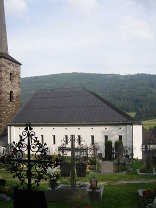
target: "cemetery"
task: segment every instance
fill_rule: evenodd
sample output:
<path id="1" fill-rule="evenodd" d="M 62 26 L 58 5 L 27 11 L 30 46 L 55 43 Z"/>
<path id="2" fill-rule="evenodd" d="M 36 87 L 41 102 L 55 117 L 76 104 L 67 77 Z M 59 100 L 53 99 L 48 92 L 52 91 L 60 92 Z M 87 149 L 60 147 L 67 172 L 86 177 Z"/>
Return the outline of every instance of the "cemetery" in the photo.
<path id="1" fill-rule="evenodd" d="M 40 90 L 24 107 L 20 109 L 21 86 L 20 85 L 20 71 L 21 63 L 9 55 L 8 49 L 4 5 L 4 0 L 0 0 L 0 77 L 1 81 L 0 96 L 0 194 L 0 208 L 109 208 L 130 208 L 147 207 L 156 208 L 156 160 L 150 161 L 150 142 L 141 147 L 142 139 L 142 124 L 131 117 L 98 95 L 86 89 L 80 89 L 68 88 Z M 147 159 L 143 162 L 141 159 L 143 152 Z"/>
<path id="2" fill-rule="evenodd" d="M 25 131 L 22 132 L 21 137 L 18 143 L 13 142 L 11 145 L 6 147 L 5 150 L 4 155 L 1 155 L 0 184 L 0 204 L 2 204 L 4 208 L 8 206 L 16 208 L 20 207 L 22 203 L 24 207 L 39 207 L 43 208 L 58 207 L 96 207 L 114 207 L 113 203 L 118 204 L 120 201 L 120 206 L 116 205 L 116 207 L 125 207 L 123 197 L 130 203 L 129 207 L 132 207 L 133 201 L 129 199 L 134 196 L 135 207 L 145 207 L 147 195 L 154 197 L 150 199 L 150 204 L 152 203 L 154 208 L 156 175 L 138 175 L 136 170 L 145 167 L 148 172 L 149 165 L 148 163 L 142 164 L 144 163 L 140 160 L 127 159 L 124 154 L 124 150 L 122 143 L 116 147 L 116 151 L 112 150 L 112 154 L 106 155 L 108 157 L 103 159 L 101 155 L 96 154 L 96 150 L 92 151 L 85 145 L 79 145 L 79 141 L 72 135 L 69 141 L 71 144 L 71 148 L 65 146 L 65 141 L 62 140 L 62 146 L 59 147 L 59 155 L 48 155 L 48 150 L 45 144 L 41 144 L 36 136 L 30 124 L 26 124 Z M 114 195 L 120 198 L 118 203 L 115 199 L 112 199 Z M 140 190 L 141 190 L 144 195 L 140 196 Z M 71 156 L 67 156 L 67 152 L 70 152 Z M 156 164 L 152 164 L 153 169 Z M 154 191 L 148 192 L 149 189 Z"/>

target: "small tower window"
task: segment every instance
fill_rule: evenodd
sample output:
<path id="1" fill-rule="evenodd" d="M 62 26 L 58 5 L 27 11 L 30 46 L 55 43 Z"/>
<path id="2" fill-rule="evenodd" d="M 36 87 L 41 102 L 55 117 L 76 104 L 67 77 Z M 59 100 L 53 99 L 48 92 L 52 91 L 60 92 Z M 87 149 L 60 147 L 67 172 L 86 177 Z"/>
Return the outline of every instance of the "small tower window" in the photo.
<path id="1" fill-rule="evenodd" d="M 10 91 L 10 102 L 14 101 L 13 100 L 13 91 Z"/>
<path id="2" fill-rule="evenodd" d="M 13 77 L 13 73 L 10 73 L 10 80 L 12 83 Z"/>

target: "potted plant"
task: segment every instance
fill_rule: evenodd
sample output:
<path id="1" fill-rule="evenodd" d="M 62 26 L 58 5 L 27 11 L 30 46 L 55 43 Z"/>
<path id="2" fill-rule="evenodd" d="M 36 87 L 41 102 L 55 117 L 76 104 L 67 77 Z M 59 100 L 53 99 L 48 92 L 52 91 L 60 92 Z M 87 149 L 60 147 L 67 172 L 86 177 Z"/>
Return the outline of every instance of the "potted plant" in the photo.
<path id="1" fill-rule="evenodd" d="M 53 168 L 49 167 L 48 166 L 47 173 L 49 177 L 49 187 L 53 189 L 55 189 L 58 185 L 57 181 L 60 175 L 60 169 L 57 167 Z"/>

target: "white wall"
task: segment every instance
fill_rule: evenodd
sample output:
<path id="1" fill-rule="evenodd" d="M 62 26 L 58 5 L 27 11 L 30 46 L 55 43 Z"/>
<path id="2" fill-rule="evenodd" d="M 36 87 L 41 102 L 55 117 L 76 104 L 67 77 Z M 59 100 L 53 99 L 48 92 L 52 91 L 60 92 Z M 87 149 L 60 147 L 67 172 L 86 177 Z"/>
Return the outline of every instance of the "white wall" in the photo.
<path id="1" fill-rule="evenodd" d="M 71 134 L 76 136 L 76 138 L 79 134 L 85 142 L 82 144 L 86 144 L 89 146 L 91 143 L 91 135 L 94 135 L 94 139 L 98 144 L 100 148 L 99 152 L 102 152 L 104 156 L 104 149 L 105 135 L 108 135 L 108 139 L 113 141 L 113 145 L 115 141 L 119 140 L 119 135 L 123 135 L 122 136 L 123 145 L 132 148 L 132 127 L 131 125 L 125 125 L 119 126 L 121 125 L 116 125 L 114 126 L 59 126 L 61 127 L 53 126 L 33 127 L 34 132 L 35 132 L 37 137 L 41 140 L 41 135 L 43 135 L 44 139 L 44 141 L 47 145 L 49 148 L 51 153 L 57 153 L 58 147 L 59 145 L 60 147 L 62 143 L 61 139 L 62 140 L 67 134 L 69 138 Z M 8 141 L 9 143 L 11 138 L 11 142 L 15 141 L 16 143 L 19 139 L 19 135 L 21 135 L 23 130 L 24 130 L 24 127 L 18 127 L 11 126 L 8 130 L 9 134 Z M 141 140 L 142 142 L 142 136 L 141 129 L 137 128 L 136 127 L 133 131 L 135 133 L 134 137 L 135 139 L 138 135 L 139 141 Z M 53 139 L 52 135 L 55 135 L 56 140 L 56 144 L 53 144 Z M 135 153 L 136 158 L 137 157 L 141 156 L 137 154 L 137 150 Z"/>

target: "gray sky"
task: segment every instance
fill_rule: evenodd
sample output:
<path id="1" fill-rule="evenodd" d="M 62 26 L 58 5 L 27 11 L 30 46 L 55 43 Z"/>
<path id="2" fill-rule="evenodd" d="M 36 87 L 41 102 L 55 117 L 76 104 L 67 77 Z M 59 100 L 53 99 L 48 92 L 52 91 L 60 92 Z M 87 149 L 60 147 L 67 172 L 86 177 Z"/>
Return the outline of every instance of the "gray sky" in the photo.
<path id="1" fill-rule="evenodd" d="M 22 77 L 51 74 L 74 72 L 127 74 L 144 73 L 156 74 L 156 0 L 5 0 L 8 37 L 9 51 L 12 56 L 22 63 Z"/>

